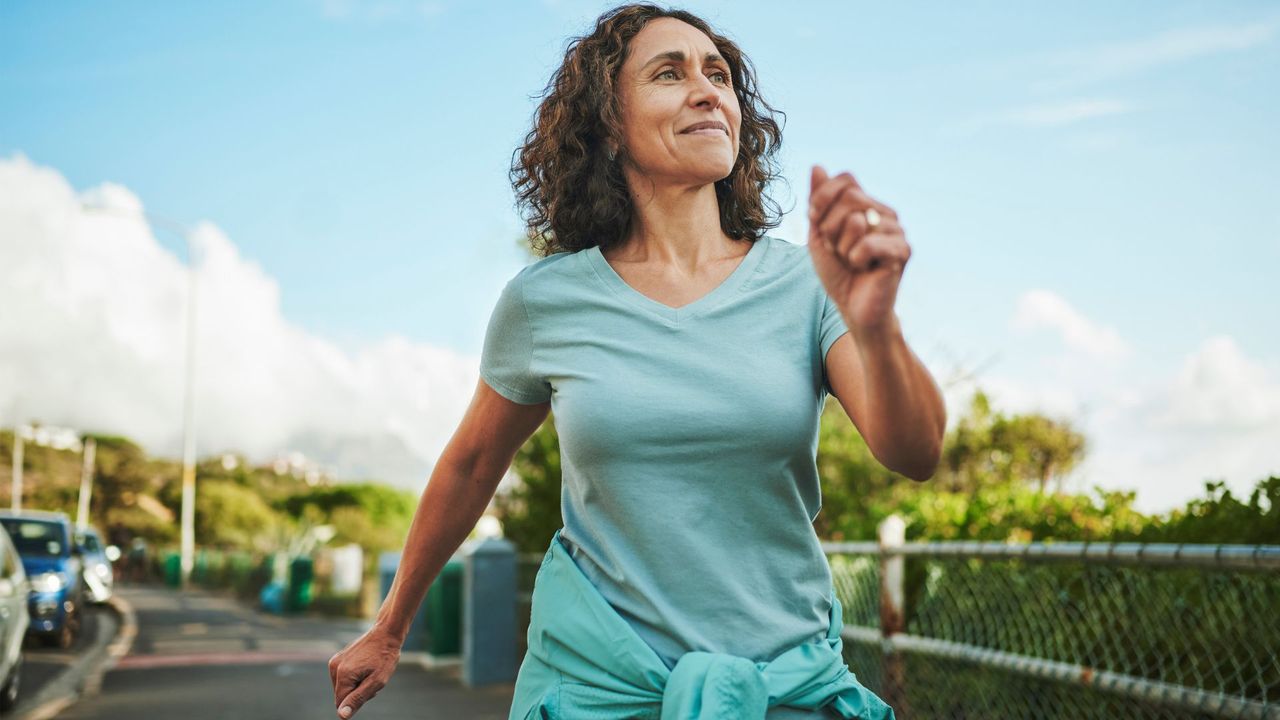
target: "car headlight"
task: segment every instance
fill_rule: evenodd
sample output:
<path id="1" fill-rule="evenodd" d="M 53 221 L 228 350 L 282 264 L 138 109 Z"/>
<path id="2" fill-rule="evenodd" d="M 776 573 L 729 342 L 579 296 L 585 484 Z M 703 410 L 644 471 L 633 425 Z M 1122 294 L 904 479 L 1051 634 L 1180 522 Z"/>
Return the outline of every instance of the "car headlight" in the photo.
<path id="1" fill-rule="evenodd" d="M 39 592 L 57 592 L 67 585 L 67 579 L 63 573 L 55 571 L 50 571 L 36 575 L 31 578 L 31 584 L 33 589 Z"/>
<path id="2" fill-rule="evenodd" d="M 111 576 L 111 569 L 108 565 L 100 564 L 93 567 L 94 572 L 101 578 L 106 579 Z"/>

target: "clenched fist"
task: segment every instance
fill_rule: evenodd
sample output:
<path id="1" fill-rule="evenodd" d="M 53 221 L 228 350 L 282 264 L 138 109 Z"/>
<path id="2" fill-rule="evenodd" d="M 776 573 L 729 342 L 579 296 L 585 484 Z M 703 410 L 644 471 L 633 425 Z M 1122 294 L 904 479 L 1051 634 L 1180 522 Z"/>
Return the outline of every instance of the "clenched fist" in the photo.
<path id="1" fill-rule="evenodd" d="M 911 251 L 895 210 L 867 195 L 848 171 L 829 179 L 822 166 L 814 165 L 811 174 L 808 245 L 815 269 L 828 294 L 839 308 L 851 332 L 857 335 L 884 329 L 897 321 L 894 312 L 897 290 Z"/>

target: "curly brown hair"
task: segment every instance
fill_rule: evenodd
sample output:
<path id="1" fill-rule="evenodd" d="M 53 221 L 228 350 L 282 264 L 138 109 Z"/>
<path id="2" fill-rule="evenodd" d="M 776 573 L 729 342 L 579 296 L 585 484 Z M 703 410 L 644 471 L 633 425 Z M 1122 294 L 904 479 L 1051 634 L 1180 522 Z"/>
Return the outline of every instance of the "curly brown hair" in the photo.
<path id="1" fill-rule="evenodd" d="M 714 31 L 704 20 L 686 11 L 645 3 L 625 4 L 601 14 L 592 33 L 570 40 L 562 64 L 545 87 L 534 126 L 514 154 L 510 177 L 517 194 L 517 207 L 528 206 L 526 235 L 531 248 L 543 257 L 560 252 L 571 252 L 598 245 L 604 250 L 622 241 L 630 231 L 635 213 L 621 167 L 626 155 L 621 128 L 621 114 L 615 87 L 632 38 L 653 18 L 668 17 L 682 20 L 705 33 L 730 65 L 732 84 L 741 106 L 740 152 L 729 175 L 715 183 L 722 231 L 731 238 L 756 240 L 782 221 L 776 204 L 764 194 L 767 186 L 781 175 L 774 159 L 781 142 L 781 128 L 772 115 L 781 114 L 760 97 L 753 65 L 734 42 Z M 605 157 L 609 139 L 617 149 L 616 161 Z"/>

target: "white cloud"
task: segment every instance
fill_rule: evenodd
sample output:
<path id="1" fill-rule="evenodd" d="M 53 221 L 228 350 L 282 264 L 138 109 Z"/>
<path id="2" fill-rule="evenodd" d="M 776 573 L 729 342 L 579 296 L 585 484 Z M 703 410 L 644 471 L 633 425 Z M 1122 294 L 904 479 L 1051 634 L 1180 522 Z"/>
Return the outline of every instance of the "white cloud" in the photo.
<path id="1" fill-rule="evenodd" d="M 1109 487 L 1140 487 L 1137 499 L 1139 509 L 1182 506 L 1189 499 L 1203 495 L 1205 481 L 1222 479 L 1237 498 L 1246 499 L 1256 482 L 1280 470 L 1280 373 L 1246 357 L 1230 337 L 1209 337 L 1184 360 L 1179 370 L 1171 376 L 1155 378 L 1114 400 L 1096 416 L 1091 436 L 1097 446 L 1082 473 Z"/>
<path id="2" fill-rule="evenodd" d="M 1120 360 L 1131 352 L 1115 329 L 1101 326 L 1089 320 L 1073 308 L 1063 298 L 1047 290 L 1033 290 L 1025 293 L 1018 299 L 1011 323 L 1012 328 L 1018 330 L 1032 330 L 1040 328 L 1048 328 L 1056 332 L 1067 347 L 1099 360 Z"/>
<path id="3" fill-rule="evenodd" d="M 1133 104 L 1125 101 L 1109 99 L 1084 99 L 1056 103 L 1031 106 L 1008 111 L 999 118 L 1010 124 L 1030 126 L 1058 126 L 1071 124 L 1098 117 L 1132 112 L 1134 108 Z"/>
<path id="4" fill-rule="evenodd" d="M 1097 118 L 1133 112 L 1137 107 L 1129 101 L 1107 98 L 1081 98 L 1077 99 L 1037 104 L 977 114 L 939 127 L 939 132 L 951 137 L 968 136 L 990 128 L 1019 127 L 1040 128 L 1069 126 Z"/>
<path id="5" fill-rule="evenodd" d="M 0 161 L 0 312 L 0 409 L 5 427 L 29 420 L 130 435 L 154 453 L 178 457 L 181 446 L 187 276 L 186 265 L 159 244 L 141 215 L 142 201 L 125 188 L 108 183 L 78 194 L 59 173 L 18 155 Z M 280 313 L 280 286 L 212 224 L 200 223 L 190 231 L 199 270 L 196 381 L 197 448 L 201 455 L 238 450 L 257 462 L 267 462 L 283 452 L 301 451 L 346 478 L 365 477 L 420 489 L 466 407 L 477 380 L 477 359 L 392 336 L 352 356 L 291 324 Z M 88 210 L 85 205 L 112 207 L 111 213 Z"/>
<path id="6" fill-rule="evenodd" d="M 1171 430 L 1235 432 L 1280 424 L 1280 384 L 1262 364 L 1253 361 L 1243 354 L 1231 337 L 1217 336 L 1208 339 L 1194 354 L 1186 358 L 1170 386 L 1169 400 L 1151 418 L 1157 426 Z M 1280 446 L 1280 431 L 1274 437 Z"/>
<path id="7" fill-rule="evenodd" d="M 1276 34 L 1280 23 L 1275 17 L 1259 21 L 1239 24 L 1173 29 L 1148 37 L 1100 46 L 1051 52 L 1045 60 L 1050 67 L 1051 76 L 1036 83 L 1034 89 L 1042 91 L 1054 91 L 1098 82 L 1216 54 L 1250 49 L 1270 42 Z"/>
<path id="8" fill-rule="evenodd" d="M 1213 55 L 1247 50 L 1270 43 L 1280 29 L 1280 14 L 1247 23 L 1173 29 L 1147 37 L 1099 46 L 1046 51 L 1017 61 L 1018 68 L 1041 75 L 1029 81 L 1029 89 L 1040 94 L 1074 92 L 1107 81 Z M 981 113 L 939 126 L 937 130 L 944 138 L 965 137 L 993 127 L 1027 127 L 1038 128 L 1071 126 L 1097 119 L 1134 112 L 1140 109 L 1133 101 L 1104 97 L 1083 97 L 1064 99 Z M 1095 136 L 1086 142 L 1112 143 L 1113 138 Z"/>
<path id="9" fill-rule="evenodd" d="M 1068 420 L 1087 437 L 1086 461 L 1065 480 L 1068 490 L 1091 494 L 1094 485 L 1110 490 L 1137 490 L 1135 507 L 1144 513 L 1164 512 L 1203 495 L 1205 481 L 1222 479 L 1237 497 L 1246 498 L 1258 481 L 1280 470 L 1280 369 L 1248 357 L 1229 336 L 1208 337 L 1183 360 L 1177 370 L 1164 374 L 1150 370 L 1160 364 L 1140 357 L 1118 333 L 1083 315 L 1058 295 L 1038 289 L 1021 296 L 1009 326 L 1015 329 L 1046 327 L 1056 330 L 1064 346 L 1045 357 L 1013 357 L 1014 367 L 983 375 L 947 391 L 949 416 L 965 410 L 976 387 L 986 390 L 998 412 L 1011 413 L 1037 412 Z M 1011 337 L 1006 346 L 1019 347 L 1018 337 Z"/>

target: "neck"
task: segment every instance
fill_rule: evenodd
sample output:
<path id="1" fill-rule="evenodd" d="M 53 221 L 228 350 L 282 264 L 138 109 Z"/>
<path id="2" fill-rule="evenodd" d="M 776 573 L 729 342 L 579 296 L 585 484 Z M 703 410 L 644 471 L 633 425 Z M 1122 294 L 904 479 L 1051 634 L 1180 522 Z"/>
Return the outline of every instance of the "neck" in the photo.
<path id="1" fill-rule="evenodd" d="M 632 231 L 625 241 L 610 251 L 609 257 L 623 262 L 653 263 L 684 268 L 691 274 L 711 260 L 742 254 L 737 242 L 725 235 L 721 228 L 718 201 L 713 184 L 685 185 L 658 185 L 654 187 L 646 180 L 631 184 L 635 213 Z M 643 194 L 633 191 L 637 187 L 645 188 Z"/>

